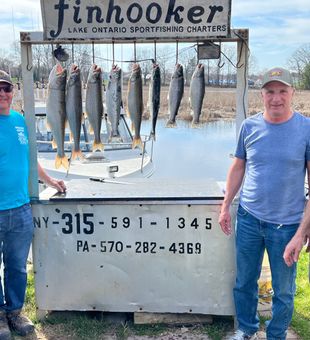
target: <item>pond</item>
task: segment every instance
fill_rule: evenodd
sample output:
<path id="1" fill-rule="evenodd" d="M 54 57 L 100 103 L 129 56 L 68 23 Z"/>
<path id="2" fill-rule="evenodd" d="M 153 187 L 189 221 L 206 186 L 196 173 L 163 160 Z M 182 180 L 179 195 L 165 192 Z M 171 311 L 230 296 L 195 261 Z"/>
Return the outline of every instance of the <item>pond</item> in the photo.
<path id="1" fill-rule="evenodd" d="M 153 146 L 153 161 L 155 165 L 155 171 L 152 178 L 204 179 L 210 178 L 223 182 L 226 178 L 227 172 L 232 160 L 230 155 L 234 153 L 236 142 L 235 122 L 225 121 L 212 122 L 204 124 L 199 128 L 191 128 L 191 123 L 186 121 L 177 121 L 177 128 L 166 128 L 166 120 L 161 119 L 157 121 L 156 134 L 156 140 Z M 141 133 L 147 135 L 149 134 L 151 122 L 149 121 L 143 121 Z M 148 142 L 146 147 L 149 154 L 151 154 L 151 142 Z"/>

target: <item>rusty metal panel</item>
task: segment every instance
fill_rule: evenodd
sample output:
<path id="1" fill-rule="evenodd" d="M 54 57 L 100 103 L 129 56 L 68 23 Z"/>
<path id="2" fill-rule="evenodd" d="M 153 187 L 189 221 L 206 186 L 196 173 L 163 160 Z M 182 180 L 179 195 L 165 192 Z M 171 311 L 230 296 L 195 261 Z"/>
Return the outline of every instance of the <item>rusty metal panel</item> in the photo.
<path id="1" fill-rule="evenodd" d="M 205 39 L 209 37 L 226 37 L 230 34 L 231 0 L 165 0 L 149 1 L 117 0 L 111 1 L 89 0 L 78 3 L 56 0 L 41 0 L 41 5 L 44 33 L 44 38 L 53 40 L 64 39 L 80 40 L 87 39 L 98 39 L 102 41 L 121 40 L 150 40 L 171 40 L 188 38 L 197 39 Z"/>
<path id="2" fill-rule="evenodd" d="M 219 45 L 212 43 L 206 43 L 204 44 L 199 44 L 198 47 L 198 60 L 209 59 L 219 59 L 220 57 L 221 50 L 220 45 Z"/>
<path id="3" fill-rule="evenodd" d="M 33 204 L 35 235 L 33 244 L 36 299 L 39 310 L 92 310 L 126 312 L 196 313 L 220 315 L 234 315 L 232 292 L 235 275 L 234 250 L 233 236 L 226 237 L 217 223 L 221 200 L 216 204 L 171 204 L 166 205 L 133 203 L 106 204 L 98 202 L 81 204 L 52 201 L 48 204 Z"/>

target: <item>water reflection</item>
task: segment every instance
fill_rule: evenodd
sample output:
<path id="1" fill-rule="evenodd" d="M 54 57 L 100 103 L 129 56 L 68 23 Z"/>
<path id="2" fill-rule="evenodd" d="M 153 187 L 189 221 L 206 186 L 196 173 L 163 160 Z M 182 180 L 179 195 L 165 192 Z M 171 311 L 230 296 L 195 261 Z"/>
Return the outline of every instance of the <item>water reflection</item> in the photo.
<path id="1" fill-rule="evenodd" d="M 153 151 L 153 158 L 155 165 L 155 172 L 153 178 L 205 179 L 212 178 L 218 181 L 223 181 L 226 177 L 228 169 L 231 163 L 231 159 L 229 155 L 234 152 L 236 140 L 235 135 L 235 123 L 223 121 L 208 123 L 199 128 L 192 129 L 187 121 L 177 121 L 177 128 L 165 128 L 166 120 L 160 119 L 157 124 L 157 133 Z M 150 129 L 150 121 L 144 121 L 142 125 L 142 134 L 148 134 Z M 147 143 L 147 150 L 150 154 L 151 143 Z"/>

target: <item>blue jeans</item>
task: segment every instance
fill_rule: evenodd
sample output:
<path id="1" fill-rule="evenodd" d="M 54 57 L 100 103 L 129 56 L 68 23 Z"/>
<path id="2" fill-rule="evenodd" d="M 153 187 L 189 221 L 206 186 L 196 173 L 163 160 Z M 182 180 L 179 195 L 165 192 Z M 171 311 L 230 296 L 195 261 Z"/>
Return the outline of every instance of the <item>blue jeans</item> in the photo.
<path id="1" fill-rule="evenodd" d="M 28 255 L 33 235 L 33 221 L 31 208 L 29 204 L 26 204 L 17 208 L 0 211 L 0 254 L 3 260 L 4 270 L 4 290 L 0 281 L 0 310 L 8 311 L 12 311 L 20 309 L 23 307 L 27 282 L 27 272 L 26 267 Z"/>
<path id="2" fill-rule="evenodd" d="M 278 225 L 262 221 L 256 218 L 239 205 L 237 214 L 236 233 L 236 247 L 237 269 L 236 284 L 234 290 L 234 298 L 239 329 L 250 335 L 254 334 L 259 329 L 259 319 L 257 315 L 258 293 L 258 281 L 260 274 L 264 252 L 266 248 L 268 255 L 270 264 L 274 294 L 272 301 L 272 319 L 266 323 L 267 340 L 282 340 L 286 339 L 287 329 L 292 317 L 294 306 L 295 281 L 296 275 L 296 264 L 289 268 L 285 263 L 282 256 L 286 246 L 297 230 L 299 224 L 287 225 Z"/>

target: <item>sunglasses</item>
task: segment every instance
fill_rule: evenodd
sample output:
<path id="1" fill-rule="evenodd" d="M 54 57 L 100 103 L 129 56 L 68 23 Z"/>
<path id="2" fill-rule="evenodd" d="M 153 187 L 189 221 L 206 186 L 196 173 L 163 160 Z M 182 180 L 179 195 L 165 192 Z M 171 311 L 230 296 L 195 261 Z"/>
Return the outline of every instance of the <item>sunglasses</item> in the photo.
<path id="1" fill-rule="evenodd" d="M 5 93 L 9 93 L 13 91 L 13 85 L 8 84 L 4 86 L 0 86 L 0 93 L 1 91 L 2 89 Z"/>

